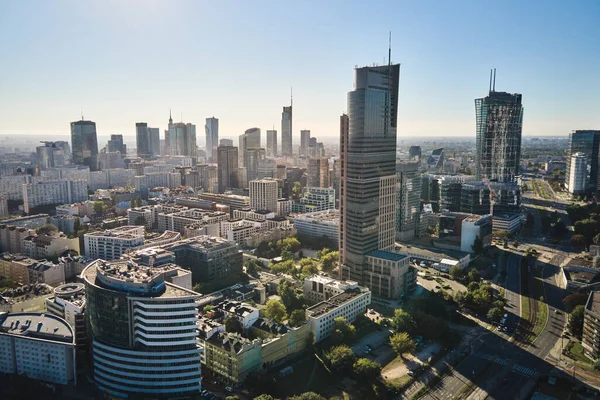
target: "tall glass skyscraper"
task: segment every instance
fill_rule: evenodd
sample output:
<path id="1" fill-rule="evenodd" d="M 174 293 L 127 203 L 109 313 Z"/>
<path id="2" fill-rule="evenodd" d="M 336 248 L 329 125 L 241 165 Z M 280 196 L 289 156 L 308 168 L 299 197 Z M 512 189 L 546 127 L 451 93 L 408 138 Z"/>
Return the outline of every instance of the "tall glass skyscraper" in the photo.
<path id="1" fill-rule="evenodd" d="M 341 116 L 340 152 L 340 278 L 351 279 L 362 283 L 367 254 L 379 250 L 392 250 L 394 245 L 396 196 L 396 148 L 399 74 L 400 64 L 382 66 L 357 68 L 355 72 L 355 90 L 348 93 L 348 115 Z"/>
<path id="2" fill-rule="evenodd" d="M 476 115 L 476 179 L 487 179 L 500 182 L 513 182 L 519 173 L 521 146 L 523 112 L 522 101 L 522 95 L 496 91 L 492 89 L 485 98 L 475 99 Z"/>
<path id="3" fill-rule="evenodd" d="M 98 150 L 96 126 L 95 122 L 89 121 L 81 120 L 71 123 L 71 135 L 73 163 L 76 164 L 88 165 L 92 171 L 97 169 L 97 162 Z"/>
<path id="4" fill-rule="evenodd" d="M 168 144 L 170 149 L 171 155 L 181 155 L 193 157 L 197 157 L 196 136 L 196 126 L 190 123 L 176 123 L 174 124 L 170 124 L 169 129 L 169 139 Z"/>
<path id="5" fill-rule="evenodd" d="M 586 180 L 586 191 L 597 191 L 599 187 L 597 182 L 600 178 L 599 169 L 600 159 L 599 155 L 600 151 L 600 130 L 575 130 L 569 136 L 569 141 L 567 157 L 565 181 L 565 185 L 568 191 L 572 192 L 570 181 L 573 173 L 571 163 L 571 157 L 577 153 L 583 153 L 586 159 L 587 169 Z"/>
<path id="6" fill-rule="evenodd" d="M 214 117 L 206 118 L 205 130 L 206 148 L 206 154 L 207 160 L 213 160 L 216 155 L 216 153 L 213 157 L 213 152 L 215 152 L 218 146 L 219 142 L 218 128 L 219 126 L 219 120 Z"/>
<path id="7" fill-rule="evenodd" d="M 292 141 L 292 104 L 288 107 L 283 106 L 282 119 L 281 123 L 282 125 L 282 156 L 293 156 Z"/>

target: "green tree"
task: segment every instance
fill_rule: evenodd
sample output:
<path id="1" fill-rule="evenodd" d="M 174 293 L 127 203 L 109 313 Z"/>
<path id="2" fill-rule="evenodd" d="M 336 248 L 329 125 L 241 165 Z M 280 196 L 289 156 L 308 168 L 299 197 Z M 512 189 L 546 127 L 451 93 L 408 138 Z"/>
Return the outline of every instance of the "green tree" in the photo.
<path id="1" fill-rule="evenodd" d="M 586 240 L 584 236 L 580 234 L 576 234 L 571 237 L 570 244 L 574 247 L 578 248 L 582 248 L 585 247 L 586 243 Z"/>
<path id="2" fill-rule="evenodd" d="M 294 256 L 292 252 L 286 249 L 283 249 L 281 253 L 281 258 L 285 261 L 289 261 L 294 259 Z"/>
<path id="3" fill-rule="evenodd" d="M 73 229 L 73 233 L 76 237 L 78 231 L 81 229 L 81 223 L 80 218 L 76 218 L 74 222 Z"/>
<path id="4" fill-rule="evenodd" d="M 391 323 L 392 328 L 397 332 L 405 332 L 412 333 L 416 328 L 416 324 L 411 314 L 401 309 L 396 309 L 392 318 Z"/>
<path id="5" fill-rule="evenodd" d="M 500 320 L 503 316 L 503 310 L 498 308 L 494 308 L 496 307 L 492 308 L 488 311 L 487 316 L 489 319 L 495 322 L 500 321 Z"/>
<path id="6" fill-rule="evenodd" d="M 354 325 L 348 323 L 344 317 L 338 317 L 334 319 L 333 332 L 331 336 L 334 343 L 347 343 L 351 341 L 355 338 L 356 334 L 356 330 Z"/>
<path id="7" fill-rule="evenodd" d="M 594 366 L 593 366 L 596 371 L 600 370 L 600 359 L 599 359 L 594 362 Z"/>
<path id="8" fill-rule="evenodd" d="M 303 188 L 300 182 L 296 181 L 293 183 L 292 192 L 292 196 L 294 200 L 298 200 L 302 194 Z"/>
<path id="9" fill-rule="evenodd" d="M 317 265 L 317 264 L 313 259 L 309 258 L 304 258 L 300 260 L 301 272 L 301 277 L 306 278 L 314 275 L 318 273 L 319 271 Z"/>
<path id="10" fill-rule="evenodd" d="M 297 327 L 302 325 L 305 321 L 305 313 L 303 310 L 297 309 L 291 312 L 288 322 L 292 327 Z"/>
<path id="11" fill-rule="evenodd" d="M 278 400 L 272 396 L 268 394 L 261 394 L 260 396 L 254 397 L 254 399 L 252 400 Z"/>
<path id="12" fill-rule="evenodd" d="M 573 335 L 581 339 L 583 329 L 584 319 L 585 310 L 583 305 L 577 305 L 570 314 L 568 324 L 571 331 Z"/>
<path id="13" fill-rule="evenodd" d="M 206 305 L 205 307 L 204 305 L 203 312 L 205 313 L 210 312 L 214 310 L 214 306 L 210 305 Z"/>
<path id="14" fill-rule="evenodd" d="M 244 264 L 245 270 L 247 274 L 252 275 L 256 274 L 257 270 L 259 269 L 259 265 L 258 264 L 255 260 L 251 259 L 249 259 L 244 262 Z"/>
<path id="15" fill-rule="evenodd" d="M 230 316 L 226 318 L 224 322 L 226 329 L 227 332 L 236 333 L 241 333 L 243 332 L 243 328 L 241 324 L 238 319 L 232 316 Z"/>
<path id="16" fill-rule="evenodd" d="M 273 319 L 276 322 L 281 323 L 286 317 L 286 310 L 284 305 L 281 301 L 274 299 L 270 299 L 266 304 L 264 308 L 265 315 L 269 318 Z"/>
<path id="17" fill-rule="evenodd" d="M 288 399 L 291 400 L 326 400 L 326 398 L 314 392 L 307 392 L 296 396 L 289 397 Z"/>
<path id="18" fill-rule="evenodd" d="M 226 400 L 239 400 L 239 397 L 235 395 L 231 395 L 233 396 L 228 396 L 227 395 Z"/>
<path id="19" fill-rule="evenodd" d="M 472 248 L 474 254 L 477 255 L 483 255 L 485 252 L 485 248 L 482 240 L 480 236 L 478 235 L 477 235 L 473 243 Z"/>
<path id="20" fill-rule="evenodd" d="M 288 260 L 274 264 L 271 264 L 270 268 L 272 273 L 277 274 L 281 273 L 290 275 L 294 273 L 295 268 L 293 262 L 294 261 Z"/>
<path id="21" fill-rule="evenodd" d="M 370 382 L 380 377 L 381 373 L 381 366 L 379 363 L 372 361 L 367 358 L 359 358 L 353 365 L 353 371 L 355 376 L 360 380 Z"/>
<path id="22" fill-rule="evenodd" d="M 468 273 L 468 278 L 469 282 L 480 282 L 481 278 L 481 276 L 479 272 L 475 269 L 473 267 Z"/>
<path id="23" fill-rule="evenodd" d="M 345 345 L 334 346 L 327 354 L 327 357 L 330 363 L 332 370 L 339 373 L 344 371 L 349 372 L 351 369 L 356 359 L 355 355 L 351 348 Z"/>
<path id="24" fill-rule="evenodd" d="M 282 280 L 279 285 L 277 290 L 278 294 L 281 298 L 282 302 L 286 308 L 288 315 L 294 310 L 303 308 L 304 298 L 300 298 L 293 287 L 291 282 L 287 280 Z"/>
<path id="25" fill-rule="evenodd" d="M 106 211 L 107 207 L 107 205 L 102 201 L 97 200 L 97 201 L 94 202 L 93 207 L 95 213 L 98 214 L 102 214 Z"/>
<path id="26" fill-rule="evenodd" d="M 569 310 L 573 310 L 576 306 L 581 305 L 585 305 L 587 301 L 588 297 L 588 295 L 584 293 L 579 292 L 575 292 L 563 298 L 563 303 Z"/>
<path id="27" fill-rule="evenodd" d="M 410 337 L 408 333 L 404 332 L 394 334 L 390 338 L 390 342 L 391 346 L 396 353 L 401 357 L 405 354 L 414 352 L 416 349 L 416 344 L 414 340 Z"/>
<path id="28" fill-rule="evenodd" d="M 58 232 L 58 229 L 56 225 L 52 224 L 46 224 L 36 229 L 36 233 L 39 235 L 51 235 Z"/>
<path id="29" fill-rule="evenodd" d="M 456 265 L 452 267 L 451 266 L 449 273 L 451 278 L 455 280 L 460 280 L 464 278 L 465 274 L 465 273 L 464 269 L 457 265 Z"/>
<path id="30" fill-rule="evenodd" d="M 322 269 L 329 272 L 333 270 L 337 267 L 339 259 L 339 252 L 337 251 L 331 251 L 322 256 L 321 261 L 322 265 Z"/>

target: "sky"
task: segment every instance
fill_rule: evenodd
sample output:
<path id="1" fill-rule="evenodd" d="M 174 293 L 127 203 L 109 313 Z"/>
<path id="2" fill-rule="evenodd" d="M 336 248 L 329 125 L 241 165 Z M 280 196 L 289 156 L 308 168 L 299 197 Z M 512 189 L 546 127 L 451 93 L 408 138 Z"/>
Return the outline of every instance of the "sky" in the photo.
<path id="1" fill-rule="evenodd" d="M 313 136 L 333 139 L 339 135 L 339 115 L 346 111 L 347 92 L 353 89 L 354 67 L 387 62 L 388 32 L 392 32 L 392 62 L 401 63 L 398 124 L 398 139 L 433 136 L 475 136 L 475 98 L 487 95 L 490 68 L 497 68 L 496 90 L 523 94 L 524 111 L 523 135 L 565 135 L 575 129 L 600 129 L 600 0 L 553 1 L 549 0 L 509 1 L 407 1 L 315 0 L 296 1 L 106 0 L 65 1 L 0 0 L 0 135 L 69 134 L 69 123 L 84 117 L 96 122 L 99 134 L 135 135 L 135 122 L 147 122 L 149 126 L 166 129 L 170 108 L 175 121 L 196 123 L 199 146 L 204 143 L 204 118 L 214 116 L 220 119 L 220 137 L 236 137 L 250 127 L 281 130 L 281 107 L 288 105 L 293 87 L 294 141 L 297 145 L 301 129 L 310 129 Z"/>

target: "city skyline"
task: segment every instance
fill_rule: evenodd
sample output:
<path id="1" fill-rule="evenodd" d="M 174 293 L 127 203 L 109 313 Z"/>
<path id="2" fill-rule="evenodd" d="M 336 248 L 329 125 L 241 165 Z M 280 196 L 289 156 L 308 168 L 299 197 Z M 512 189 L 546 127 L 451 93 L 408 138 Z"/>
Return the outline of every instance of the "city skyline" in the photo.
<path id="1" fill-rule="evenodd" d="M 164 130 L 170 107 L 175 119 L 198 125 L 212 115 L 220 119 L 220 137 L 235 137 L 254 125 L 264 130 L 279 125 L 281 108 L 289 104 L 290 86 L 294 94 L 293 143 L 299 143 L 300 130 L 307 129 L 320 138 L 337 137 L 339 115 L 346 110 L 344 94 L 350 89 L 350 67 L 385 63 L 388 31 L 393 31 L 393 61 L 403 64 L 399 99 L 398 137 L 475 136 L 472 101 L 486 89 L 489 68 L 498 68 L 497 90 L 523 94 L 527 111 L 522 135 L 567 135 L 574 129 L 592 129 L 600 122 L 594 112 L 600 105 L 592 90 L 600 83 L 593 70 L 600 56 L 592 50 L 599 37 L 593 24 L 600 8 L 596 2 L 584 1 L 569 6 L 547 1 L 544 8 L 518 3 L 519 13 L 515 14 L 515 1 L 491 5 L 463 1 L 459 6 L 436 2 L 426 4 L 388 3 L 388 13 L 354 31 L 359 16 L 368 22 L 378 12 L 356 2 L 342 12 L 335 1 L 310 7 L 298 4 L 282 5 L 267 2 L 254 5 L 239 4 L 230 11 L 211 4 L 179 2 L 174 6 L 159 2 L 106 4 L 37 3 L 33 11 L 17 3 L 0 5 L 4 34 L 0 42 L 7 58 L 14 61 L 0 66 L 0 82 L 6 95 L 0 97 L 0 132 L 4 134 L 68 134 L 68 123 L 82 116 L 97 123 L 99 136 L 112 134 L 135 135 L 135 121 L 145 121 Z M 251 17 L 264 29 L 248 32 L 235 22 Z M 174 32 L 163 22 L 182 18 L 182 35 Z M 205 26 L 191 23 L 193 15 L 213 14 Z M 145 62 L 142 69 L 137 64 L 139 51 L 147 53 L 154 62 Z M 169 53 L 187 53 L 191 56 L 174 63 Z M 303 20 L 310 10 L 314 28 L 307 31 Z M 285 24 L 277 16 L 285 12 L 292 16 Z M 221 62 L 207 62 L 204 53 L 209 53 Z M 430 112 L 433 97 L 438 104 L 434 117 Z M 37 116 L 25 126 L 21 122 L 32 114 Z M 77 63 L 67 62 L 77 52 Z M 102 20 L 110 17 L 111 29 Z M 187 37 L 201 38 L 196 44 Z M 495 34 L 502 25 L 502 35 Z"/>

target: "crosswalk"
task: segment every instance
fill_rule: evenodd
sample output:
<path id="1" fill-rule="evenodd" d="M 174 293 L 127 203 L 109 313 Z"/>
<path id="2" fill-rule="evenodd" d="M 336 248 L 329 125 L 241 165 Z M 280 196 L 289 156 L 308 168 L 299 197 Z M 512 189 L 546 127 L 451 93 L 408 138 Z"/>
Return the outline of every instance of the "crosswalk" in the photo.
<path id="1" fill-rule="evenodd" d="M 509 364 L 511 360 L 507 358 L 502 358 L 487 354 L 482 352 L 479 352 L 475 354 L 477 357 L 485 359 L 491 361 L 500 365 L 505 366 Z"/>
<path id="2" fill-rule="evenodd" d="M 512 369 L 513 371 L 521 374 L 527 376 L 532 376 L 536 374 L 536 371 L 526 367 L 519 365 L 515 364 Z"/>

